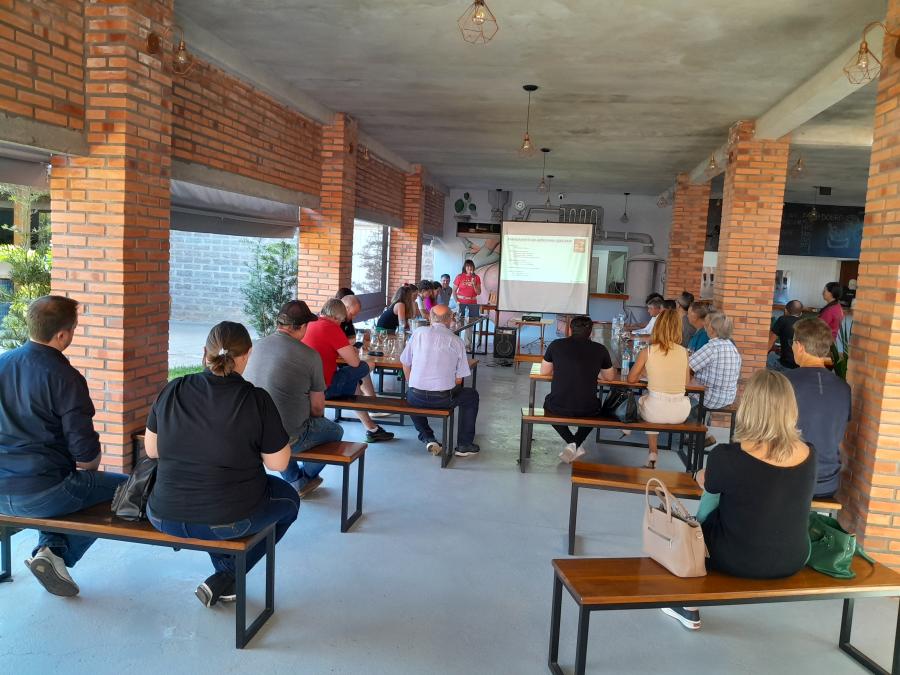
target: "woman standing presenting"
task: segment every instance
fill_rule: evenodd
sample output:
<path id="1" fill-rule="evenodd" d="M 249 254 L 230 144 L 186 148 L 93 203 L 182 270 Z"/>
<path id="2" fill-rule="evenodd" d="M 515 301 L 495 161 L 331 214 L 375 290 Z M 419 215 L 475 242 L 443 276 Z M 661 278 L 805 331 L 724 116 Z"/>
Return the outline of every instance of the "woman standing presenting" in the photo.
<path id="1" fill-rule="evenodd" d="M 821 295 L 827 304 L 819 311 L 819 318 L 827 324 L 832 332 L 832 337 L 836 340 L 844 317 L 844 313 L 839 301 L 843 293 L 843 289 L 839 282 L 831 282 L 826 284 Z"/>
<path id="2" fill-rule="evenodd" d="M 475 272 L 475 266 L 472 260 L 467 259 L 464 263 L 462 271 L 456 278 L 454 282 L 454 298 L 458 304 L 460 317 L 466 317 L 473 318 L 479 315 L 479 306 L 477 300 L 482 290 L 481 279 Z"/>
<path id="3" fill-rule="evenodd" d="M 686 395 L 686 385 L 690 380 L 687 350 L 680 344 L 682 337 L 682 321 L 675 310 L 663 310 L 658 316 L 653 326 L 650 347 L 641 351 L 628 375 L 628 383 L 637 383 L 646 370 L 648 393 L 641 397 L 638 403 L 638 409 L 641 419 L 648 422 L 666 424 L 680 424 L 686 420 L 691 410 L 690 400 Z M 654 469 L 658 458 L 658 432 L 647 432 L 649 453 L 645 468 Z"/>

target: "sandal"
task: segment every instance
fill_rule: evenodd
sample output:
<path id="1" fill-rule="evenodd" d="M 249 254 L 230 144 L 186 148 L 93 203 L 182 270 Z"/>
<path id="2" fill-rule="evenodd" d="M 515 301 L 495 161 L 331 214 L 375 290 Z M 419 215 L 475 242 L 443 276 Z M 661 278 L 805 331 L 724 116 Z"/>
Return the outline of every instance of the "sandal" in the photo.
<path id="1" fill-rule="evenodd" d="M 643 468 L 648 469 L 656 469 L 656 463 L 658 459 L 658 453 L 649 453 L 647 461 L 643 467 Z"/>

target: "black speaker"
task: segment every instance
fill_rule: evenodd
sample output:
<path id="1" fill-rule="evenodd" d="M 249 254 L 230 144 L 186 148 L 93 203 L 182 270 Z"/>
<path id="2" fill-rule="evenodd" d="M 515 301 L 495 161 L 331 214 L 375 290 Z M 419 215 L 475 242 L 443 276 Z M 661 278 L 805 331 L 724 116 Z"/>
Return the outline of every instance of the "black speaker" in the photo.
<path id="1" fill-rule="evenodd" d="M 512 359 L 515 355 L 517 329 L 512 327 L 503 327 L 497 326 L 494 336 L 494 350 L 493 354 L 495 358 L 508 359 Z"/>

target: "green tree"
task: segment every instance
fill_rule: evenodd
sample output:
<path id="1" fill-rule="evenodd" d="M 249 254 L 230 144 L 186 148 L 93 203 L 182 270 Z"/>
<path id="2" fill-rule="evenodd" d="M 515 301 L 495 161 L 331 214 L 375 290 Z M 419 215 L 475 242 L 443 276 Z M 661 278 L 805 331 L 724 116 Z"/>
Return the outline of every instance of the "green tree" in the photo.
<path id="1" fill-rule="evenodd" d="M 0 348 L 13 349 L 25 343 L 28 338 L 26 319 L 27 310 L 32 301 L 50 293 L 52 257 L 50 245 L 49 223 L 43 222 L 35 232 L 36 245 L 33 249 L 26 243 L 0 246 L 0 261 L 9 264 L 12 292 L 0 289 L 0 302 L 10 303 L 9 312 L 0 325 Z"/>
<path id="2" fill-rule="evenodd" d="M 257 243 L 254 248 L 253 259 L 251 263 L 249 279 L 242 291 L 245 299 L 244 310 L 248 317 L 249 322 L 259 335 L 264 336 L 274 332 L 279 309 L 286 302 L 294 298 L 297 284 L 297 251 L 294 245 L 286 242 L 277 242 L 266 245 Z"/>
<path id="3" fill-rule="evenodd" d="M 34 205 L 39 201 L 49 197 L 49 192 L 28 186 L 0 183 L 0 198 L 9 200 L 13 203 L 14 218 L 13 227 L 8 229 L 12 229 L 14 237 L 13 244 L 23 245 L 31 240 L 31 218 L 34 211 Z"/>

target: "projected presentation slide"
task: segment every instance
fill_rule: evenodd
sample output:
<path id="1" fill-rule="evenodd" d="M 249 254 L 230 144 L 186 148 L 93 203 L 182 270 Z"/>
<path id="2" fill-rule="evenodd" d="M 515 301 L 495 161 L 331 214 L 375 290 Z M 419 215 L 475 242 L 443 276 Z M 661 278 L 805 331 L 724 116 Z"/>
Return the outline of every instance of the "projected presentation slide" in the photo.
<path id="1" fill-rule="evenodd" d="M 592 248 L 592 224 L 536 223 L 505 221 L 502 228 L 499 297 L 500 311 L 559 313 L 586 313 L 588 304 L 590 263 Z"/>

